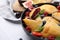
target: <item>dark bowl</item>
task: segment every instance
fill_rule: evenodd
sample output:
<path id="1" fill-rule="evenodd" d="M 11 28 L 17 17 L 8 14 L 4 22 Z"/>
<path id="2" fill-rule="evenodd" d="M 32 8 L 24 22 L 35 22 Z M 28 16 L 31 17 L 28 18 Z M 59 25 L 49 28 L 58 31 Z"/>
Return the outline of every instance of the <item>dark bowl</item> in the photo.
<path id="1" fill-rule="evenodd" d="M 25 13 L 30 9 L 26 9 L 22 14 L 21 16 L 21 20 L 22 26 L 25 32 L 34 40 L 44 40 L 44 37 L 43 39 L 39 37 L 36 37 L 34 36 L 25 29 L 26 27 L 25 22 L 24 24 L 23 20 L 25 17 Z M 49 4 L 54 6 L 57 7 L 58 5 L 59 4 L 49 3 L 43 3 L 39 4 L 33 5 L 34 7 L 38 7 L 45 4 Z"/>

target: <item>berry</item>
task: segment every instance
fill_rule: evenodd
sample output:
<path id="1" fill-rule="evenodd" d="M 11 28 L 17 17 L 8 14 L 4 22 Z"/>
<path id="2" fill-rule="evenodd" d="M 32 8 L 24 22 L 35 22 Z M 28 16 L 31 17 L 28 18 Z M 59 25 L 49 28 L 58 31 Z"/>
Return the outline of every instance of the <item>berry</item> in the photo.
<path id="1" fill-rule="evenodd" d="M 21 13 L 23 12 L 16 12 L 16 15 L 15 16 L 17 19 L 21 17 Z"/>
<path id="2" fill-rule="evenodd" d="M 44 12 L 44 16 L 47 16 L 48 14 L 48 12 Z"/>
<path id="3" fill-rule="evenodd" d="M 23 40 L 21 37 L 19 40 Z"/>
<path id="4" fill-rule="evenodd" d="M 54 36 L 50 36 L 49 35 L 48 40 L 55 40 L 55 37 Z"/>
<path id="5" fill-rule="evenodd" d="M 43 27 L 46 23 L 46 21 L 43 21 L 43 25 L 42 25 Z"/>
<path id="6" fill-rule="evenodd" d="M 29 12 L 30 13 L 28 10 L 25 15 L 28 16 L 29 16 Z"/>
<path id="7" fill-rule="evenodd" d="M 60 10 L 57 11 L 60 12 Z"/>
<path id="8" fill-rule="evenodd" d="M 52 14 L 48 14 L 48 16 L 52 16 Z"/>
<path id="9" fill-rule="evenodd" d="M 32 35 L 39 37 L 43 36 L 42 35 L 40 32 L 32 32 Z"/>
<path id="10" fill-rule="evenodd" d="M 56 9 L 60 10 L 60 5 L 56 7 L 58 8 Z"/>
<path id="11" fill-rule="evenodd" d="M 42 20 L 44 17 L 44 15 L 41 15 Z"/>
<path id="12" fill-rule="evenodd" d="M 26 29 L 28 32 L 31 32 L 31 30 L 29 26 L 27 26 Z"/>
<path id="13" fill-rule="evenodd" d="M 54 2 L 54 4 L 59 5 L 59 2 L 55 1 L 57 2 Z"/>

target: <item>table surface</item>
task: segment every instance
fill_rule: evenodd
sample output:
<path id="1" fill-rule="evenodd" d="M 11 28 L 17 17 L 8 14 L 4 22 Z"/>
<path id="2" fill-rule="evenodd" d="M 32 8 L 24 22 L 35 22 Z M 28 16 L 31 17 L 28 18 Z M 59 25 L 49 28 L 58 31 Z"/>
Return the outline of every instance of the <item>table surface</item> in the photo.
<path id="1" fill-rule="evenodd" d="M 5 20 L 1 17 L 0 18 L 0 40 L 20 40 L 18 39 L 23 38 L 23 40 L 31 40 L 31 37 L 30 39 L 28 35 L 27 37 L 27 35 L 24 31 L 21 25 L 22 24 L 15 24 Z"/>

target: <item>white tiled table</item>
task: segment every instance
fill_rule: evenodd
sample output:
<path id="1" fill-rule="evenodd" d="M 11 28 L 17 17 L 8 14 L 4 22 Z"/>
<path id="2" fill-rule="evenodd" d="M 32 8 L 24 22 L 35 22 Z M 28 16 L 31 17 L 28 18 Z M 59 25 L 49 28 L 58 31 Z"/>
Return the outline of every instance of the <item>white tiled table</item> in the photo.
<path id="1" fill-rule="evenodd" d="M 3 19 L 3 17 L 11 18 L 12 16 L 12 20 L 14 18 L 11 14 L 11 12 L 7 9 L 10 8 L 11 8 L 11 4 L 14 3 L 12 2 L 16 0 L 0 0 L 0 40 L 19 40 L 21 38 L 24 40 L 31 40 L 26 34 L 23 29 L 21 25 L 22 24 L 15 24 L 7 21 Z M 8 6 L 7 1 L 10 1 L 10 6 Z M 7 16 L 8 16 L 9 17 L 7 17 Z"/>
<path id="2" fill-rule="evenodd" d="M 23 29 L 21 25 L 22 24 L 16 24 L 9 22 L 5 20 L 1 17 L 0 18 L 0 40 L 19 40 L 19 38 L 23 38 L 23 40 L 31 40 L 26 34 Z"/>

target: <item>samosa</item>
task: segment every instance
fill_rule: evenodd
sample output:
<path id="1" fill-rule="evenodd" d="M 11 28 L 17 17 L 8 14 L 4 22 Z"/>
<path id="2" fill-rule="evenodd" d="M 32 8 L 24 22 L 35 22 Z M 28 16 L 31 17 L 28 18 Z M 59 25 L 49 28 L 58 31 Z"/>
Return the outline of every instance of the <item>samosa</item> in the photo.
<path id="1" fill-rule="evenodd" d="M 43 35 L 43 37 L 48 37 L 49 35 L 60 36 L 60 26 L 54 22 L 52 20 L 51 22 L 47 22 L 44 26 L 44 28 L 42 32 L 41 32 Z"/>
<path id="2" fill-rule="evenodd" d="M 25 18 L 25 19 L 22 20 L 24 21 L 26 25 L 30 26 L 31 30 L 31 31 L 35 31 L 38 27 L 42 25 L 42 21 L 40 17 L 38 17 L 38 18 L 34 20 Z"/>

